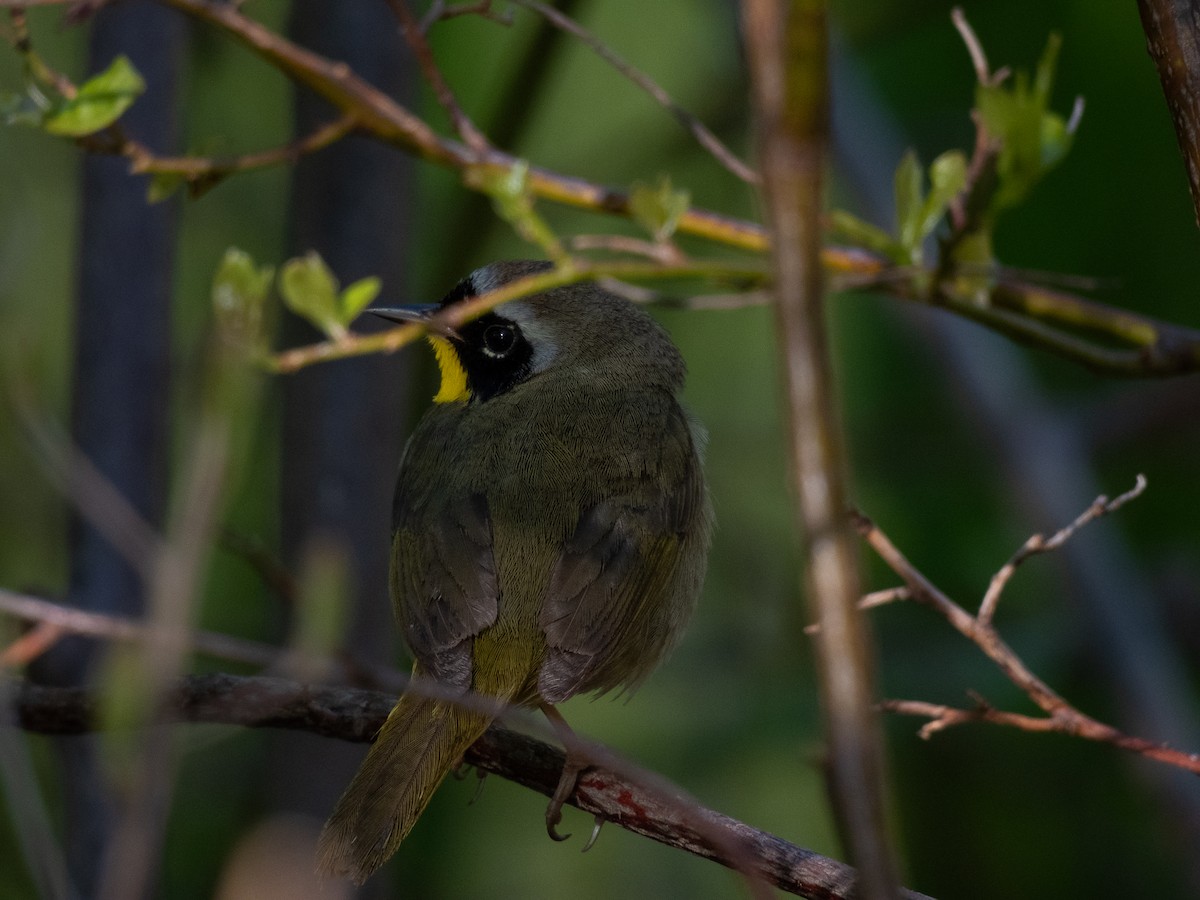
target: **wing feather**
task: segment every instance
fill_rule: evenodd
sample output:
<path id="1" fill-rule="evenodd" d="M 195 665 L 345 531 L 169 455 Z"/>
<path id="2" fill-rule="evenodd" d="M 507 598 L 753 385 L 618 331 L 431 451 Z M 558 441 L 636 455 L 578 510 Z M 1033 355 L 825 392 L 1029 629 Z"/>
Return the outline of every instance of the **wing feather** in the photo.
<path id="1" fill-rule="evenodd" d="M 549 650 L 538 677 L 539 694 L 553 704 L 583 691 L 636 685 L 669 649 L 692 608 L 702 575 L 701 561 L 707 548 L 710 515 L 695 438 L 684 413 L 673 402 L 659 419 L 664 432 L 639 442 L 646 449 L 640 467 L 617 492 L 584 507 L 551 575 L 540 618 Z"/>
<path id="2" fill-rule="evenodd" d="M 498 608 L 498 581 L 493 553 L 490 517 L 486 497 L 480 492 L 434 504 L 410 505 L 407 497 L 398 490 L 393 541 L 393 597 L 402 631 L 412 653 L 433 678 L 449 685 L 466 689 L 471 685 L 471 639 L 497 620 Z"/>

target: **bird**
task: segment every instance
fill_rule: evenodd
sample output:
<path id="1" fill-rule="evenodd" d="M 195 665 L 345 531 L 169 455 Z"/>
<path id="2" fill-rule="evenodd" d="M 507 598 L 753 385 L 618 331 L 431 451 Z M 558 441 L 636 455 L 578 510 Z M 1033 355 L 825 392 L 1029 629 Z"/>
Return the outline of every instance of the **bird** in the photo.
<path id="1" fill-rule="evenodd" d="M 575 283 L 501 304 L 470 322 L 448 329 L 438 316 L 460 303 L 553 267 L 543 260 L 493 262 L 469 274 L 437 304 L 370 310 L 390 320 L 426 323 L 441 375 L 437 394 L 415 428 L 403 452 L 393 501 L 390 591 L 398 626 L 414 658 L 412 677 L 320 834 L 317 869 L 361 884 L 395 853 L 442 781 L 503 708 L 513 705 L 541 708 L 562 733 L 565 723 L 555 707 L 575 695 L 634 691 L 676 643 L 694 609 L 704 578 L 714 516 L 702 468 L 706 432 L 679 401 L 687 368 L 666 330 L 637 305 L 593 283 Z M 567 762 L 545 820 L 551 837 L 580 771 L 587 766 L 568 749 Z"/>

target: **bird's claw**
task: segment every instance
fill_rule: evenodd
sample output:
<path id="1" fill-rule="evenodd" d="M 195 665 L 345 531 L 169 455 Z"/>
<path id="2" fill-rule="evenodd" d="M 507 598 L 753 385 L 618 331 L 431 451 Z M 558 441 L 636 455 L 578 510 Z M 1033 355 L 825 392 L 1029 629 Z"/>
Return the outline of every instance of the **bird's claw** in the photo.
<path id="1" fill-rule="evenodd" d="M 561 776 L 555 791 L 547 807 L 546 814 L 547 833 L 551 839 L 559 842 L 564 841 L 570 837 L 570 833 L 563 835 L 558 832 L 557 827 L 562 818 L 562 807 L 573 793 L 580 774 L 589 765 L 586 761 L 574 758 L 569 752 L 565 760 Z"/>
<path id="2" fill-rule="evenodd" d="M 581 851 L 585 853 L 593 847 L 598 839 L 600 832 L 605 820 L 600 815 L 595 815 L 594 824 L 592 832 L 588 840 Z"/>

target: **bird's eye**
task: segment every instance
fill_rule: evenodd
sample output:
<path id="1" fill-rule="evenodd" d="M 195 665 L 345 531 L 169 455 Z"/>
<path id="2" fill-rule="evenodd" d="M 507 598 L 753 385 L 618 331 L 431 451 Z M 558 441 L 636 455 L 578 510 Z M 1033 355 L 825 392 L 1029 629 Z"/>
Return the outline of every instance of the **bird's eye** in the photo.
<path id="1" fill-rule="evenodd" d="M 506 356 L 512 349 L 516 343 L 517 337 L 517 330 L 515 326 L 508 324 L 494 324 L 487 327 L 483 335 L 484 351 L 490 356 L 498 358 Z"/>

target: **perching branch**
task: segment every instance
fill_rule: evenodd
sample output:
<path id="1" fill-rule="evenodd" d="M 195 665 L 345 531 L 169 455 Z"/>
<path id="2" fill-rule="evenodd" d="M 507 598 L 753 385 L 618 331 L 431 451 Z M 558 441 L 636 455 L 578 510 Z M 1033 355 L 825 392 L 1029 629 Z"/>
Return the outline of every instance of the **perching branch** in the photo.
<path id="1" fill-rule="evenodd" d="M 853 520 L 861 536 L 905 583 L 905 587 L 879 596 L 885 600 L 910 599 L 932 608 L 962 634 L 978 646 L 1016 687 L 1022 690 L 1046 715 L 1038 717 L 997 710 L 979 696 L 973 708 L 965 709 L 907 700 L 885 700 L 881 705 L 884 710 L 929 718 L 919 733 L 926 738 L 945 728 L 968 722 L 986 722 L 1019 728 L 1028 731 L 1067 734 L 1116 746 L 1200 775 L 1200 754 L 1183 752 L 1151 741 L 1128 735 L 1081 712 L 1041 680 L 1001 638 L 992 621 L 1002 593 L 1017 568 L 1032 556 L 1059 548 L 1087 523 L 1113 512 L 1145 491 L 1146 478 L 1139 475 L 1135 487 L 1114 499 L 1101 496 L 1070 524 L 1048 538 L 1034 534 L 994 576 L 974 616 L 952 600 L 919 571 L 869 518 L 856 512 Z M 879 605 L 879 598 L 869 594 L 862 606 Z"/>
<path id="2" fill-rule="evenodd" d="M 766 881 L 803 896 L 850 897 L 855 878 L 853 870 L 710 811 L 669 782 L 628 762 L 604 747 L 572 734 L 567 746 L 593 763 L 580 782 L 570 804 L 635 832 L 730 866 L 748 877 L 752 891 Z M 313 687 L 270 677 L 243 678 L 220 674 L 183 677 L 175 691 L 165 693 L 155 722 L 199 721 L 308 730 L 318 735 L 370 742 L 394 702 L 393 695 L 345 688 Z M 468 755 L 467 761 L 548 795 L 557 787 L 563 753 L 538 741 L 495 727 Z M 36 624 L 27 637 L 43 629 L 152 644 L 159 634 L 142 623 L 125 618 L 80 612 L 42 599 L 0 590 L 0 610 Z M 17 715 L 22 728 L 43 733 L 81 733 L 98 727 L 99 698 L 81 689 L 56 689 L 22 683 Z M 188 642 L 191 649 L 210 655 L 279 669 L 288 667 L 288 651 L 227 636 L 198 632 Z M 370 672 L 370 682 L 443 699 L 492 715 L 503 714 L 492 697 L 454 691 L 429 680 L 412 680 L 398 673 Z M 299 659 L 295 671 L 329 671 L 330 661 Z M 24 637 L 7 648 L 21 648 Z"/>
<path id="3" fill-rule="evenodd" d="M 571 749 L 593 761 L 568 802 L 597 817 L 666 844 L 717 861 L 748 876 L 752 889 L 760 879 L 802 896 L 832 898 L 854 896 L 855 870 L 711 811 L 662 778 L 632 764 L 603 747 L 573 735 Z M 364 742 L 372 740 L 394 703 L 394 695 L 363 690 L 308 685 L 277 678 L 216 674 L 184 676 L 161 694 L 155 722 L 213 722 L 254 727 L 292 728 L 324 736 Z M 467 753 L 467 762 L 550 796 L 557 785 L 563 762 L 562 750 L 495 726 Z M 0 696 L 16 695 L 16 722 L 28 731 L 57 734 L 80 734 L 100 727 L 100 697 L 82 688 L 50 688 L 17 681 L 11 691 L 0 681 Z M 41 599 L 0 589 L 0 611 L 37 623 L 30 636 L 42 628 L 152 645 L 158 638 L 156 630 L 133 620 L 78 611 Z M 286 650 L 222 635 L 198 632 L 187 643 L 192 649 L 219 657 L 277 668 L 289 662 Z M 436 682 L 373 675 L 373 682 L 446 699 L 496 716 L 495 698 L 449 691 Z M 903 896 L 915 900 L 924 895 L 906 891 Z"/>
<path id="4" fill-rule="evenodd" d="M 846 865 L 804 849 L 711 810 L 695 807 L 678 797 L 603 767 L 592 767 L 581 777 L 571 804 L 584 811 L 665 844 L 728 865 L 730 860 L 714 850 L 708 832 L 717 831 L 751 858 L 762 877 L 783 890 L 801 896 L 834 900 L 854 896 L 856 873 Z M 215 674 L 186 676 L 176 683 L 158 717 L 162 722 L 202 722 L 291 729 L 357 742 L 371 741 L 394 704 L 393 696 L 370 691 L 305 685 L 274 678 Z M 467 763 L 550 796 L 556 787 L 565 757 L 558 748 L 495 725 L 466 754 Z M 21 682 L 15 692 L 17 721 L 22 728 L 40 733 L 79 734 L 96 728 L 99 697 L 85 689 L 44 687 Z M 924 895 L 905 890 L 904 900 L 920 900 Z"/>

